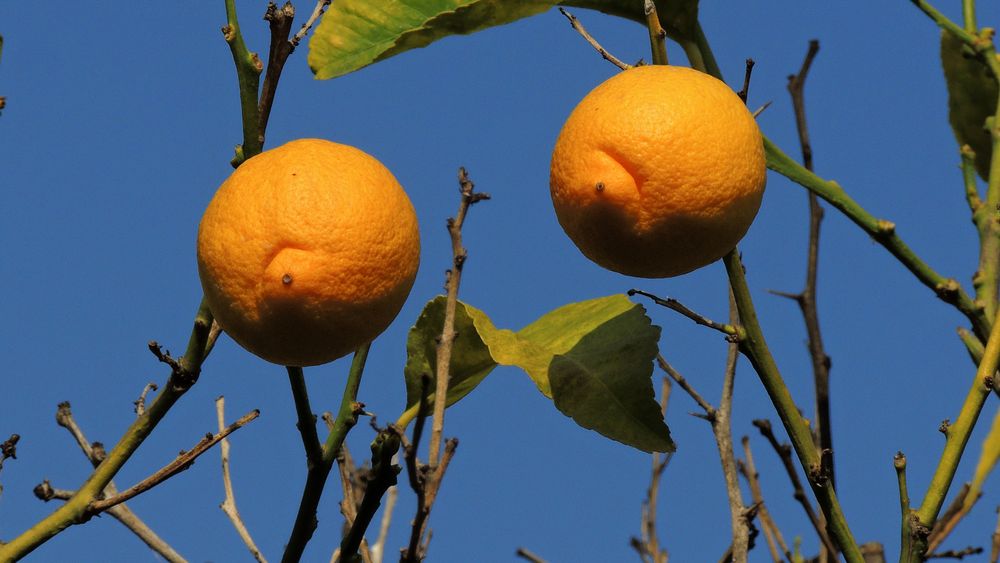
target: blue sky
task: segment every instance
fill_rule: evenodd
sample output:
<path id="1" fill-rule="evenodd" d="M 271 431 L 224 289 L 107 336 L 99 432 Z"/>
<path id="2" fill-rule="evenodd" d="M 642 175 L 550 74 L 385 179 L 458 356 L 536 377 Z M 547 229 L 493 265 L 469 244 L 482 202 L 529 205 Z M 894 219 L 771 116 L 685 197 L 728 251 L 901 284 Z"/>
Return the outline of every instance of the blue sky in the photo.
<path id="1" fill-rule="evenodd" d="M 149 339 L 182 351 L 201 292 L 194 257 L 196 226 L 241 137 L 235 74 L 219 29 L 225 18 L 222 2 L 118 3 L 114 6 L 6 2 L 0 6 L 0 32 L 5 38 L 0 83 L 8 104 L 0 119 L 0 238 L 4 251 L 0 266 L 1 437 L 21 433 L 18 455 L 0 472 L 0 537 L 9 539 L 55 508 L 35 500 L 30 489 L 45 477 L 60 488 L 75 488 L 90 467 L 64 430 L 54 425 L 55 404 L 68 399 L 89 439 L 112 443 L 132 420 L 132 403 L 145 384 L 166 375 L 145 348 Z M 425 302 L 440 292 L 451 252 L 443 222 L 457 208 L 456 168 L 465 165 L 478 188 L 494 197 L 471 212 L 464 235 L 469 254 L 460 297 L 488 313 L 499 327 L 520 328 L 558 305 L 638 288 L 675 297 L 712 318 L 726 316 L 726 278 L 721 263 L 669 280 L 639 280 L 604 271 L 581 256 L 556 223 L 547 188 L 549 155 L 560 126 L 578 100 L 617 70 L 594 53 L 555 10 L 470 37 L 450 38 L 332 81 L 313 81 L 301 48 L 287 64 L 270 121 L 268 147 L 301 137 L 321 137 L 357 146 L 382 160 L 411 195 L 421 223 L 423 262 L 412 295 L 393 326 L 374 344 L 359 398 L 385 422 L 404 408 L 405 335 Z M 976 237 L 963 196 L 938 56 L 938 31 L 907 1 L 856 4 L 704 2 L 701 19 L 729 84 L 738 90 L 748 56 L 756 60 L 749 105 L 774 104 L 758 118 L 763 131 L 790 154 L 799 154 L 785 77 L 798 69 L 810 38 L 822 43 L 806 89 L 817 172 L 838 182 L 874 215 L 895 221 L 901 236 L 936 269 L 968 286 L 977 258 Z M 957 412 L 974 371 L 954 331 L 964 321 L 844 217 L 828 209 L 821 252 L 819 311 L 830 356 L 838 490 L 856 539 L 884 541 L 891 560 L 898 549 L 898 504 L 891 458 L 898 449 L 908 454 L 911 495 L 921 496 L 944 443 L 936 426 Z M 447 415 L 446 433 L 462 440 L 431 520 L 433 561 L 510 561 L 523 545 L 553 562 L 634 561 L 627 539 L 638 533 L 640 504 L 648 482 L 649 457 L 577 426 L 555 410 L 518 369 L 500 368 Z M 232 437 L 233 475 L 241 513 L 265 555 L 277 560 L 293 519 L 306 469 L 284 369 L 258 360 L 224 337 L 208 361 L 201 378 L 115 480 L 124 487 L 143 478 L 215 427 L 214 398 L 225 395 L 230 419 L 258 407 L 262 417 Z M 798 308 L 766 290 L 799 290 L 804 274 L 806 199 L 803 189 L 772 173 L 762 209 L 741 247 L 761 322 L 795 399 L 811 412 L 811 375 Z M 716 560 L 729 544 L 729 515 L 709 425 L 688 415 L 697 405 L 677 391 L 666 415 L 678 448 L 662 484 L 660 534 L 675 561 Z M 223 497 L 217 452 L 210 452 L 185 473 L 129 504 L 156 531 L 193 562 L 250 559 L 218 506 Z M 749 421 L 776 417 L 752 369 L 741 361 L 737 379 L 734 435 L 750 435 L 769 507 L 787 539 L 802 536 L 809 554 L 817 545 L 774 456 Z M 710 401 L 717 401 L 725 355 L 723 339 L 663 309 L 649 309 L 663 333 L 661 351 Z M 29 560 L 153 561 L 155 556 L 113 519 L 104 517 L 68 530 L 41 548 Z M 646 33 L 635 24 L 579 9 L 575 12 L 602 44 L 623 60 L 649 59 Z M 1000 498 L 990 479 L 984 497 L 947 547 L 988 546 Z M 340 537 L 339 490 L 329 487 L 306 561 L 326 561 Z M 339 399 L 348 359 L 305 371 L 315 410 L 335 409 Z M 267 51 L 262 2 L 238 3 L 250 48 Z M 415 502 L 404 485 L 389 543 L 389 557 L 404 544 Z M 996 405 L 991 399 L 958 477 L 968 479 Z M 362 459 L 373 433 L 361 424 L 348 441 Z M 980 24 L 1000 24 L 1000 9 L 981 3 Z M 957 1 L 939 6 L 957 18 Z M 767 560 L 762 542 L 750 559 Z M 670 44 L 673 62 L 683 62 L 681 50 Z"/>

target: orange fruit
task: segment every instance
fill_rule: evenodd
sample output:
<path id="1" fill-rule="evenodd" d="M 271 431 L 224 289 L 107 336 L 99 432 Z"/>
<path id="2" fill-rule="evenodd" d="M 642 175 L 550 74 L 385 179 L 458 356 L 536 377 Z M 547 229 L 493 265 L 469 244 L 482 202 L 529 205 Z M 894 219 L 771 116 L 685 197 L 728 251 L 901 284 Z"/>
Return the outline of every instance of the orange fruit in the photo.
<path id="1" fill-rule="evenodd" d="M 373 157 L 356 148 L 319 139 L 296 140 L 248 159 L 222 184 L 208 206 L 198 232 L 197 252 L 199 272 L 206 299 L 219 325 L 243 347 L 266 360 L 283 365 L 300 366 L 318 365 L 342 357 L 378 336 L 396 317 L 411 289 L 418 267 L 420 246 L 417 219 L 410 200 L 391 172 Z"/>
<path id="2" fill-rule="evenodd" d="M 661 65 L 636 67 L 617 74 L 594 89 L 575 107 L 559 134 L 552 157 L 550 183 L 552 200 L 561 226 L 585 256 L 605 268 L 627 275 L 651 278 L 668 277 L 687 273 L 717 260 L 733 249 L 749 228 L 759 208 L 765 185 L 766 171 L 762 137 L 755 120 L 740 98 L 723 81 L 689 68 Z"/>

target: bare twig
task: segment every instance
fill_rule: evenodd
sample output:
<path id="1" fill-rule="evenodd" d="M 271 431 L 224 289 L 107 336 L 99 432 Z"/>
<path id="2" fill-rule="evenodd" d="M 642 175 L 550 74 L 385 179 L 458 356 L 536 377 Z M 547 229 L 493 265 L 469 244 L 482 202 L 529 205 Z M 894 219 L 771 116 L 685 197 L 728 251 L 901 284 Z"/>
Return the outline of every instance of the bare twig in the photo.
<path id="1" fill-rule="evenodd" d="M 653 294 L 643 291 L 635 289 L 629 289 L 627 293 L 629 296 L 640 295 L 649 298 L 656 304 L 675 311 L 688 318 L 698 324 L 721 332 L 731 339 L 738 339 L 740 336 L 739 328 L 735 325 L 718 323 L 708 318 L 693 311 L 674 298 L 661 298 Z"/>
<path id="2" fill-rule="evenodd" d="M 719 406 L 711 420 L 724 477 L 730 508 L 732 532 L 732 563 L 746 563 L 751 543 L 752 516 L 751 511 L 756 514 L 757 508 L 747 508 L 744 504 L 738 481 L 738 473 L 732 438 L 731 421 L 732 404 L 737 360 L 739 356 L 738 344 L 732 341 L 729 345 Z M 739 320 L 734 299 L 730 292 L 729 299 L 730 309 L 729 322 L 731 326 L 738 326 Z"/>
<path id="3" fill-rule="evenodd" d="M 155 391 L 159 388 L 156 383 L 150 382 L 145 386 L 138 399 L 134 403 L 134 411 L 138 416 L 142 416 L 145 413 L 146 401 L 148 395 L 151 391 Z"/>
<path id="4" fill-rule="evenodd" d="M 705 412 L 705 418 L 711 420 L 715 415 L 716 409 L 701 396 L 682 375 L 671 365 L 666 360 L 659 352 L 656 359 L 659 367 L 671 377 Z"/>
<path id="5" fill-rule="evenodd" d="M 321 15 L 322 16 L 327 7 L 331 4 L 332 0 L 319 0 L 313 10 L 306 22 L 302 25 L 299 31 L 294 35 L 290 41 L 293 47 L 297 47 L 300 42 L 310 30 Z"/>
<path id="6" fill-rule="evenodd" d="M 272 0 L 267 6 L 264 18 L 269 24 L 271 34 L 268 61 L 258 103 L 258 111 L 259 127 L 262 145 L 279 80 L 285 63 L 297 44 L 288 40 L 295 13 L 293 5 L 287 1 L 280 9 Z"/>
<path id="7" fill-rule="evenodd" d="M 951 559 L 962 560 L 967 556 L 981 554 L 984 550 L 982 547 L 970 546 L 960 550 L 949 550 L 932 553 L 928 553 L 924 558 L 928 560 L 933 559 Z"/>
<path id="8" fill-rule="evenodd" d="M 521 558 L 526 560 L 532 563 L 546 563 L 546 561 L 537 555 L 523 547 L 519 547 L 516 551 L 516 555 Z"/>
<path id="9" fill-rule="evenodd" d="M 426 523 L 435 500 L 447 467 L 459 443 L 454 439 L 448 440 L 442 455 L 441 446 L 450 374 L 452 347 L 456 336 L 454 322 L 462 273 L 468 254 L 462 243 L 462 230 L 468 212 L 472 205 L 491 198 L 489 194 L 475 191 L 475 187 L 465 168 L 461 167 L 458 172 L 460 199 L 457 215 L 447 221 L 452 250 L 452 268 L 446 272 L 446 286 L 447 294 L 442 332 L 437 344 L 437 356 L 432 424 L 427 466 L 418 466 L 416 457 L 420 436 L 423 429 L 422 416 L 418 416 L 418 424 L 414 429 L 413 446 L 407 448 L 408 477 L 418 497 L 417 513 L 414 518 L 408 547 L 402 557 L 403 561 L 417 562 L 424 558 L 429 540 L 429 534 L 425 534 Z"/>
<path id="10" fill-rule="evenodd" d="M 792 555 L 784 538 L 765 505 L 759 479 L 748 437 L 744 436 L 741 440 L 746 461 L 738 463 L 738 468 L 748 482 L 754 504 L 758 506 L 758 518 L 765 534 L 765 538 L 768 543 L 772 558 L 776 563 L 785 560 L 789 562 L 793 560 Z"/>
<path id="11" fill-rule="evenodd" d="M 116 495 L 91 502 L 87 511 L 92 514 L 97 514 L 128 500 L 158 485 L 173 476 L 189 468 L 198 457 L 227 436 L 255 419 L 259 416 L 259 410 L 253 410 L 215 435 L 208 434 L 189 451 L 182 453 L 170 463 L 134 486 Z"/>
<path id="12" fill-rule="evenodd" d="M 235 497 L 230 474 L 230 445 L 228 439 L 223 438 L 220 443 L 222 474 L 225 494 L 225 498 L 220 508 L 227 516 L 255 560 L 260 563 L 266 563 L 266 559 L 256 545 L 240 515 L 236 505 Z M 225 398 L 221 396 L 216 399 L 216 409 L 219 433 L 225 430 Z"/>
<path id="13" fill-rule="evenodd" d="M 665 548 L 661 546 L 656 530 L 657 506 L 661 478 L 671 459 L 672 452 L 665 455 L 655 451 L 652 455 L 652 464 L 650 482 L 645 499 L 642 505 L 640 534 L 639 538 L 632 537 L 630 544 L 639 554 L 644 563 L 668 563 L 668 554 Z M 670 381 L 666 376 L 662 381 L 660 400 L 661 413 L 665 416 L 672 388 Z"/>
<path id="14" fill-rule="evenodd" d="M 559 10 L 570 22 L 572 26 L 603 58 L 622 70 L 627 70 L 632 66 L 622 61 L 610 53 L 599 44 L 585 29 L 576 17 L 560 6 Z"/>
<path id="15" fill-rule="evenodd" d="M 791 453 L 791 445 L 778 443 L 769 420 L 763 420 L 754 420 L 753 425 L 759 429 L 761 433 L 768 441 L 779 456 L 793 487 L 793 496 L 802 506 L 822 543 L 830 553 L 836 553 L 835 549 L 825 527 L 821 525 L 815 511 L 805 493 L 800 479 L 793 463 Z"/>
<path id="16" fill-rule="evenodd" d="M 745 105 L 747 102 L 749 92 L 749 88 L 752 72 L 755 62 L 753 59 L 748 58 L 745 62 L 745 73 L 743 87 L 737 94 Z"/>
<path id="17" fill-rule="evenodd" d="M 371 545 L 370 550 L 372 561 L 374 563 L 382 563 L 384 557 L 386 544 L 396 502 L 398 495 L 398 487 L 394 485 L 389 488 L 386 496 L 386 500 L 380 524 L 379 533 L 375 543 Z"/>
<path id="18" fill-rule="evenodd" d="M 170 546 L 156 534 L 124 504 L 110 507 L 106 512 L 117 520 L 131 531 L 152 550 L 170 563 L 187 563 L 186 559 L 181 556 Z M 37 498 L 46 502 L 53 500 L 68 500 L 73 497 L 76 491 L 53 488 L 47 479 L 34 488 L 34 493 Z"/>
<path id="19" fill-rule="evenodd" d="M 124 503 L 111 508 L 107 512 L 129 529 L 151 549 L 168 561 L 175 563 L 186 560 L 161 538 L 137 515 Z M 93 467 L 97 467 L 106 456 L 104 446 L 99 442 L 89 442 L 75 420 L 68 402 L 58 404 L 56 419 L 58 424 L 68 430 L 74 438 L 83 453 Z M 46 501 L 53 499 L 68 500 L 76 491 L 53 490 L 46 480 L 35 489 L 36 497 Z M 119 494 L 113 479 L 104 488 L 103 495 L 107 497 Z"/>

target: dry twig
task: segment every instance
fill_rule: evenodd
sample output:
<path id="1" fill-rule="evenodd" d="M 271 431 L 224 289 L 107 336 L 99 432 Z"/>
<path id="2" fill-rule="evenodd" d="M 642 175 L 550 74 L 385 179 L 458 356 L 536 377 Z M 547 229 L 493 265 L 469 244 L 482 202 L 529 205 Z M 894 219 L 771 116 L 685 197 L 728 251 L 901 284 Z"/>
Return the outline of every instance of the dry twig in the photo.
<path id="1" fill-rule="evenodd" d="M 426 531 L 426 523 L 448 466 L 459 443 L 456 439 L 448 439 L 441 454 L 441 446 L 449 380 L 452 349 L 455 337 L 454 321 L 461 276 L 468 254 L 462 243 L 462 229 L 468 212 L 472 205 L 491 198 L 487 193 L 475 192 L 473 183 L 464 167 L 459 169 L 460 202 L 457 214 L 447 222 L 452 248 L 452 268 L 446 272 L 446 285 L 447 294 L 442 334 L 437 345 L 437 357 L 431 437 L 427 465 L 420 465 L 416 458 L 418 445 L 423 428 L 423 412 L 418 418 L 414 428 L 413 444 L 406 448 L 406 458 L 410 483 L 417 495 L 418 507 L 412 525 L 410 541 L 400 561 L 417 563 L 425 557 L 431 534 Z M 421 405 L 427 402 L 422 397 Z"/>
<path id="2" fill-rule="evenodd" d="M 760 522 L 773 559 L 777 563 L 783 561 L 792 562 L 792 555 L 784 538 L 765 505 L 759 479 L 748 437 L 744 436 L 741 440 L 746 461 L 738 462 L 738 468 L 748 483 L 754 504 L 758 506 L 758 518 Z"/>
<path id="3" fill-rule="evenodd" d="M 227 516 L 255 560 L 260 563 L 266 563 L 266 559 L 256 545 L 240 515 L 236 505 L 235 497 L 230 474 L 230 445 L 228 439 L 223 438 L 220 443 L 222 474 L 225 494 L 225 498 L 220 508 Z M 216 399 L 216 409 L 219 433 L 225 430 L 225 398 L 221 396 Z"/>
<path id="4" fill-rule="evenodd" d="M 627 64 L 611 54 L 598 43 L 586 30 L 576 17 L 560 6 L 559 10 L 570 22 L 572 27 L 606 60 L 610 62 L 620 69 L 625 70 L 629 69 L 632 65 Z"/>
<path id="5" fill-rule="evenodd" d="M 516 551 L 517 556 L 530 562 L 531 563 L 546 563 L 546 561 L 537 555 L 530 551 L 520 546 Z"/>
<path id="6" fill-rule="evenodd" d="M 657 504 L 661 478 L 673 454 L 662 454 L 656 451 L 652 455 L 652 466 L 649 486 L 647 490 L 646 498 L 642 505 L 640 537 L 631 539 L 630 544 L 639 554 L 644 563 L 668 563 L 668 552 L 661 544 L 658 538 L 656 530 Z M 660 400 L 661 413 L 665 416 L 672 387 L 669 378 L 664 377 L 662 381 Z"/>

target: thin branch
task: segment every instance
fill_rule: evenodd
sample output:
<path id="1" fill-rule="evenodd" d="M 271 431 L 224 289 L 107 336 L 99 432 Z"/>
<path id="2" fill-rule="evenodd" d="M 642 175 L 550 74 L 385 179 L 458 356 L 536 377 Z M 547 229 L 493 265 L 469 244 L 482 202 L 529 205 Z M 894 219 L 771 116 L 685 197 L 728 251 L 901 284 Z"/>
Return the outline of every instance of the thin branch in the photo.
<path id="1" fill-rule="evenodd" d="M 665 41 L 667 34 L 661 25 L 655 4 L 652 0 L 644 0 L 644 10 L 651 48 L 653 65 L 669 65 Z"/>
<path id="2" fill-rule="evenodd" d="M 401 442 L 400 434 L 395 428 L 391 427 L 380 430 L 371 446 L 372 455 L 370 476 L 367 481 L 365 493 L 357 512 L 356 518 L 343 538 L 340 545 L 341 561 L 345 563 L 357 563 L 363 559 L 358 553 L 364 539 L 364 535 L 381 504 L 381 500 L 388 490 L 397 484 L 397 476 L 401 468 L 392 461 L 399 450 Z"/>
<path id="3" fill-rule="evenodd" d="M 675 311 L 688 318 L 698 324 L 719 331 L 731 338 L 739 339 L 741 337 L 739 327 L 731 324 L 724 324 L 716 322 L 691 310 L 675 299 L 669 297 L 664 299 L 647 292 L 635 289 L 629 289 L 627 293 L 629 296 L 640 295 L 649 298 L 656 304 Z"/>
<path id="4" fill-rule="evenodd" d="M 138 417 L 144 413 L 146 404 L 147 397 L 149 393 L 157 390 L 158 387 L 155 383 L 151 382 L 145 386 L 138 399 L 134 403 L 134 410 Z"/>
<path id="5" fill-rule="evenodd" d="M 779 443 L 773 431 L 770 421 L 765 419 L 753 420 L 753 425 L 759 429 L 761 433 L 767 440 L 778 455 L 793 487 L 793 496 L 801 505 L 821 541 L 830 553 L 837 553 L 825 529 L 821 524 L 812 505 L 807 496 L 792 460 L 792 448 L 787 444 Z"/>
<path id="6" fill-rule="evenodd" d="M 152 550 L 170 563 L 187 563 L 187 560 L 180 555 L 154 532 L 136 515 L 124 503 L 108 509 L 105 513 L 110 515 L 131 531 Z M 34 488 L 34 493 L 37 498 L 46 502 L 53 500 L 69 500 L 75 495 L 76 491 L 53 488 L 47 479 Z"/>
<path id="7" fill-rule="evenodd" d="M 234 0 L 225 0 L 227 23 L 222 29 L 223 36 L 231 51 L 237 75 L 242 119 L 243 141 L 238 147 L 232 163 L 234 167 L 239 166 L 243 161 L 262 152 L 264 136 L 262 131 L 258 101 L 259 81 L 263 65 L 258 55 L 249 51 L 241 32 Z"/>
<path id="8" fill-rule="evenodd" d="M 268 21 L 271 35 L 267 65 L 261 90 L 259 95 L 258 108 L 259 127 L 261 136 L 261 145 L 263 147 L 266 129 L 280 77 L 285 63 L 297 44 L 288 41 L 295 14 L 294 6 L 288 0 L 280 9 L 273 1 L 269 1 L 263 20 Z"/>
<path id="9" fill-rule="evenodd" d="M 519 557 L 531 563 L 546 563 L 546 561 L 537 555 L 523 547 L 518 547 L 515 554 Z"/>
<path id="10" fill-rule="evenodd" d="M 756 514 L 756 509 L 745 507 L 739 485 L 738 472 L 732 437 L 731 418 L 736 365 L 739 354 L 738 343 L 730 342 L 728 349 L 719 408 L 715 410 L 710 420 L 715 438 L 725 481 L 731 516 L 732 538 L 732 552 L 731 559 L 733 563 L 745 563 L 752 543 L 751 536 L 752 521 L 751 510 Z M 739 318 L 735 303 L 730 291 L 729 296 L 730 311 L 729 324 L 735 326 L 739 324 Z"/>
<path id="11" fill-rule="evenodd" d="M 947 430 L 945 447 L 924 498 L 916 515 L 921 526 L 931 528 L 935 523 L 953 479 L 962 455 L 987 398 L 995 384 L 994 376 L 1000 361 L 1000 323 L 995 323 L 988 340 L 983 357 L 966 398 L 956 420 Z M 916 553 L 926 553 L 927 536 L 917 538 Z"/>
<path id="12" fill-rule="evenodd" d="M 835 491 L 829 484 L 828 476 L 823 469 L 824 463 L 816 449 L 808 426 L 795 403 L 768 347 L 757 317 L 738 249 L 733 249 L 723 259 L 741 320 L 740 350 L 750 361 L 777 412 L 792 442 L 800 464 L 809 479 L 810 486 L 827 519 L 826 529 L 821 537 L 835 538 L 849 563 L 860 563 L 863 559 L 851 532 Z M 824 533 L 829 530 L 829 537 Z"/>
<path id="13" fill-rule="evenodd" d="M 259 410 L 255 409 L 214 435 L 209 434 L 197 443 L 190 451 L 184 452 L 167 465 L 134 486 L 114 496 L 92 502 L 88 510 L 92 514 L 97 514 L 149 490 L 190 467 L 197 458 L 227 436 L 255 419 L 259 416 Z"/>
<path id="14" fill-rule="evenodd" d="M 673 379 L 705 412 L 705 416 L 710 420 L 715 416 L 716 409 L 709 403 L 696 391 L 682 374 L 666 361 L 666 359 L 658 352 L 656 360 L 659 367 Z"/>
<path id="15" fill-rule="evenodd" d="M 460 167 L 458 173 L 460 199 L 457 214 L 447 221 L 452 253 L 452 268 L 446 272 L 445 286 L 447 293 L 442 332 L 437 344 L 433 410 L 432 423 L 427 465 L 417 468 L 416 454 L 423 425 L 415 427 L 413 448 L 407 448 L 408 473 L 411 484 L 418 496 L 417 513 L 413 520 L 409 545 L 402 557 L 403 561 L 421 561 L 426 553 L 426 545 L 429 540 L 429 532 L 424 541 L 426 524 L 448 465 L 457 447 L 457 440 L 451 439 L 446 444 L 442 455 L 441 450 L 445 411 L 447 402 L 453 344 L 456 336 L 454 323 L 462 274 L 468 254 L 462 243 L 462 230 L 469 210 L 476 203 L 490 199 L 489 193 L 475 192 L 475 186 L 464 167 Z"/>
<path id="16" fill-rule="evenodd" d="M 654 452 L 651 457 L 652 461 L 650 480 L 645 499 L 642 504 L 641 516 L 640 537 L 631 539 L 630 544 L 639 554 L 644 563 L 667 563 L 668 554 L 657 536 L 656 523 L 658 509 L 657 506 L 661 479 L 672 457 L 672 453 L 664 455 L 659 452 Z M 661 414 L 665 417 L 672 388 L 669 378 L 664 377 L 661 384 L 660 403 Z"/>
<path id="17" fill-rule="evenodd" d="M 398 495 L 398 487 L 394 485 L 387 490 L 385 506 L 380 523 L 379 533 L 376 542 L 371 546 L 370 550 L 373 563 L 382 563 L 384 557 L 386 544 L 395 506 Z"/>
<path id="18" fill-rule="evenodd" d="M 738 467 L 749 485 L 754 504 L 758 506 L 758 518 L 765 534 L 773 560 L 777 563 L 783 561 L 782 556 L 789 562 L 793 561 L 792 554 L 787 545 L 782 534 L 767 509 L 764 501 L 758 473 L 749 442 L 749 437 L 745 436 L 741 439 L 745 457 L 745 462 L 739 463 Z"/>
<path id="19" fill-rule="evenodd" d="M 622 70 L 626 70 L 633 67 L 628 64 L 611 54 L 598 43 L 585 29 L 576 17 L 560 6 L 559 10 L 570 22 L 573 29 L 577 31 L 603 58 Z"/>
<path id="20" fill-rule="evenodd" d="M 323 449 L 319 439 L 316 427 L 316 417 L 312 411 L 309 400 L 307 388 L 302 367 L 286 366 L 294 402 L 297 418 L 296 426 L 300 434 L 306 455 L 308 468 L 317 467 L 322 463 Z"/>
<path id="21" fill-rule="evenodd" d="M 258 563 L 267 563 L 265 558 L 255 543 L 243 521 L 237 508 L 230 473 L 230 445 L 228 439 L 222 438 L 220 445 L 221 461 L 225 498 L 220 508 L 227 516 L 251 554 Z M 225 398 L 221 396 L 216 399 L 216 412 L 219 432 L 223 432 L 225 428 Z"/>
<path id="22" fill-rule="evenodd" d="M 961 560 L 968 556 L 981 554 L 984 550 L 982 547 L 970 546 L 960 550 L 948 550 L 934 553 L 930 553 L 925 556 L 925 560 L 936 559 L 952 559 Z"/>
<path id="23" fill-rule="evenodd" d="M 928 538 L 927 553 L 933 553 L 937 550 L 958 524 L 971 510 L 982 493 L 978 492 L 977 497 L 970 502 L 966 502 L 971 489 L 970 484 L 964 483 L 949 505 L 935 523 Z"/>
<path id="24" fill-rule="evenodd" d="M 748 99 L 749 89 L 752 73 L 755 63 L 754 59 L 748 58 L 745 62 L 745 72 L 743 85 L 741 90 L 737 94 L 740 99 L 746 104 Z"/>
<path id="25" fill-rule="evenodd" d="M 319 0 L 313 10 L 306 22 L 302 25 L 299 31 L 294 35 L 290 41 L 293 47 L 297 47 L 300 42 L 308 33 L 315 23 L 323 14 L 327 7 L 331 4 L 332 0 Z"/>
<path id="26" fill-rule="evenodd" d="M 106 488 L 124 464 L 145 440 L 170 409 L 197 381 L 201 366 L 207 356 L 206 344 L 213 318 L 203 299 L 195 317 L 187 349 L 179 362 L 171 366 L 172 372 L 166 384 L 142 415 L 137 417 L 101 463 L 66 503 L 23 533 L 7 543 L 0 545 L 0 561 L 20 559 L 71 525 L 88 521 L 91 502 L 105 492 Z"/>

